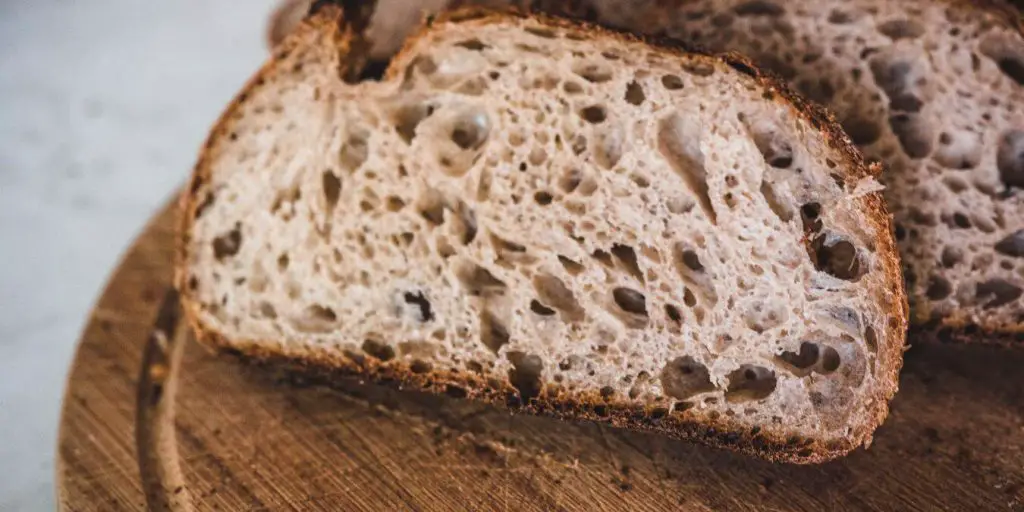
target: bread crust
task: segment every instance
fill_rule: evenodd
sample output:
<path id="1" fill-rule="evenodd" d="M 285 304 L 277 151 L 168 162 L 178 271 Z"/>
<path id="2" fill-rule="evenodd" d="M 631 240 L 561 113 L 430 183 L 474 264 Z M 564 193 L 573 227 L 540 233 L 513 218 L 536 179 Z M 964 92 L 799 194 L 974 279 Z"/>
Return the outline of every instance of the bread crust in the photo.
<path id="1" fill-rule="evenodd" d="M 275 345 L 271 340 L 231 340 L 204 324 L 188 280 L 190 231 L 211 171 L 210 162 L 234 122 L 232 113 L 293 55 L 304 51 L 321 52 L 338 65 L 341 77 L 349 70 L 345 53 L 351 49 L 351 31 L 342 24 L 342 9 L 329 5 L 308 19 L 276 49 L 273 57 L 242 90 L 215 125 L 199 157 L 190 186 L 181 196 L 175 284 L 181 292 L 184 311 L 199 340 L 211 347 L 242 356 L 245 360 L 294 370 L 328 383 L 340 376 L 357 376 L 368 381 L 433 392 L 454 394 L 509 406 L 512 410 L 567 419 L 579 419 L 699 441 L 707 445 L 735 450 L 771 460 L 798 463 L 820 463 L 870 443 L 872 433 L 888 415 L 888 402 L 896 393 L 907 324 L 907 305 L 891 221 L 879 191 L 857 197 L 866 219 L 882 235 L 875 239 L 875 250 L 891 289 L 878 291 L 877 302 L 891 305 L 884 331 L 878 336 L 876 384 L 871 396 L 864 396 L 864 412 L 850 418 L 854 430 L 846 438 L 814 439 L 749 428 L 722 417 L 712 418 L 696 411 L 668 412 L 649 406 L 638 406 L 600 396 L 596 391 L 569 393 L 548 382 L 537 399 L 524 404 L 508 379 L 487 378 L 469 372 L 452 370 L 417 373 L 410 365 L 397 361 L 382 361 L 359 354 L 342 354 L 311 350 L 288 354 L 266 348 Z M 596 37 L 628 42 L 642 42 L 668 55 L 698 55 L 713 65 L 727 65 L 748 76 L 778 103 L 810 122 L 843 161 L 845 186 L 853 188 L 862 178 L 878 176 L 881 167 L 868 164 L 828 111 L 799 97 L 780 79 L 755 67 L 749 60 L 734 52 L 715 56 L 698 50 L 688 51 L 676 41 L 663 38 L 644 38 L 587 24 L 518 11 L 500 12 L 468 8 L 448 12 L 429 20 L 423 30 L 409 39 L 386 73 L 389 80 L 400 72 L 416 39 L 432 27 L 447 22 L 479 25 L 529 19 L 552 27 L 570 29 Z"/>

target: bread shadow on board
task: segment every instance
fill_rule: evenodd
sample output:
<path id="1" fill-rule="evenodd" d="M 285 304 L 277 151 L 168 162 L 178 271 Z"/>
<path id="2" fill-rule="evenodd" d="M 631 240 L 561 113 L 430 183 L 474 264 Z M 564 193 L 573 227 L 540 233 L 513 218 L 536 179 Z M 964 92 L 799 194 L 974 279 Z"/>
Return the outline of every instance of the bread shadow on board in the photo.
<path id="1" fill-rule="evenodd" d="M 273 372 L 206 354 L 203 362 L 233 373 L 240 389 L 250 389 L 258 396 L 284 396 L 282 415 L 315 424 L 341 422 L 351 431 L 360 432 L 358 443 L 372 443 L 373 436 L 383 438 L 373 457 L 397 457 L 404 465 L 424 460 L 444 461 L 439 466 L 482 468 L 481 475 L 525 466 L 542 472 L 541 478 L 562 492 L 566 478 L 581 478 L 607 487 L 608 492 L 660 495 L 655 501 L 693 499 L 710 506 L 732 508 L 735 500 L 758 496 L 758 506 L 810 510 L 839 501 L 855 508 L 887 509 L 895 497 L 925 509 L 983 507 L 1011 503 L 1024 504 L 1024 358 L 1024 351 L 995 346 L 922 343 L 908 351 L 899 389 L 887 422 L 877 431 L 870 449 L 858 449 L 847 457 L 817 466 L 778 464 L 662 436 L 622 430 L 591 423 L 565 422 L 549 418 L 511 414 L 501 407 L 350 381 L 332 382 L 329 390 L 296 375 Z M 380 446 L 388 446 L 396 453 L 380 453 Z M 452 479 L 441 472 L 431 478 Z"/>

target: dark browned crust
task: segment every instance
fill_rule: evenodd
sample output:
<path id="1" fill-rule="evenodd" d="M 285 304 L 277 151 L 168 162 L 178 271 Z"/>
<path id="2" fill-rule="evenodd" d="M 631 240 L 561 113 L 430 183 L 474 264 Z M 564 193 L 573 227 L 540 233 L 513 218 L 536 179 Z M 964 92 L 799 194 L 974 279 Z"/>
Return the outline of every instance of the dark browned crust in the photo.
<path id="1" fill-rule="evenodd" d="M 216 124 L 199 158 L 190 187 L 182 196 L 175 284 L 181 291 L 185 313 L 200 340 L 216 348 L 243 356 L 247 360 L 291 369 L 330 382 L 340 376 L 357 376 L 369 381 L 434 392 L 454 394 L 494 403 L 503 403 L 517 411 L 569 419 L 591 420 L 626 428 L 662 434 L 755 455 L 775 461 L 816 464 L 842 455 L 869 441 L 872 433 L 888 414 L 888 402 L 896 393 L 907 324 L 907 305 L 890 216 L 878 191 L 858 197 L 866 218 L 881 235 L 875 240 L 885 276 L 893 288 L 879 291 L 878 302 L 891 304 L 890 318 L 879 338 L 877 384 L 872 394 L 864 398 L 866 411 L 854 417 L 854 430 L 849 436 L 835 439 L 812 439 L 743 426 L 726 417 L 714 418 L 691 411 L 669 413 L 652 406 L 644 407 L 602 398 L 597 391 L 570 394 L 549 383 L 537 398 L 524 404 L 508 379 L 485 378 L 471 373 L 453 370 L 416 373 L 409 364 L 397 361 L 384 362 L 358 354 L 318 353 L 309 352 L 286 354 L 267 349 L 272 343 L 247 340 L 229 340 L 202 323 L 199 304 L 192 300 L 187 282 L 191 225 L 210 174 L 210 157 L 234 122 L 230 114 L 246 101 L 249 91 L 262 85 L 264 76 L 274 73 L 279 61 L 311 44 L 332 44 L 330 53 L 342 54 L 351 47 L 339 22 L 342 10 L 329 6 L 310 18 L 278 48 L 273 59 L 257 73 Z M 394 79 L 415 40 L 442 23 L 483 24 L 532 20 L 556 28 L 570 29 L 593 38 L 609 38 L 629 44 L 646 44 L 671 56 L 702 59 L 715 66 L 726 65 L 751 78 L 767 96 L 810 122 L 840 158 L 846 185 L 851 187 L 864 177 L 879 175 L 880 166 L 869 166 L 829 112 L 793 93 L 781 80 L 756 68 L 748 59 L 732 52 L 718 56 L 686 51 L 678 42 L 665 39 L 648 39 L 587 24 L 541 15 L 460 9 L 427 21 L 427 28 L 409 40 L 393 62 L 386 79 Z M 348 60 L 334 56 L 341 66 Z"/>

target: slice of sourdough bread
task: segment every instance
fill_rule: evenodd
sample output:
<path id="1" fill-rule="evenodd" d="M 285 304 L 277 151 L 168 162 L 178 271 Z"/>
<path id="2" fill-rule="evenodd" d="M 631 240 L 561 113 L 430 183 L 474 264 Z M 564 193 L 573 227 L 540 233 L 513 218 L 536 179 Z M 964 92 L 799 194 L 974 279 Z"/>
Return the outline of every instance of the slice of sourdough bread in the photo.
<path id="1" fill-rule="evenodd" d="M 405 386 L 499 402 L 534 413 L 589 419 L 704 441 L 782 460 L 817 463 L 868 442 L 896 390 L 906 324 L 906 306 L 891 227 L 874 175 L 833 120 L 736 56 L 714 57 L 650 45 L 624 35 L 552 19 L 463 11 L 438 18 L 397 56 L 383 81 L 344 84 L 349 47 L 333 6 L 308 19 L 276 49 L 273 58 L 244 89 L 213 130 L 184 198 L 177 279 L 188 315 L 203 342 L 260 359 L 297 362 L 313 374 L 354 373 L 372 381 L 396 380 Z"/>
<path id="2" fill-rule="evenodd" d="M 973 341 L 1024 341 L 1024 44 L 1019 13 L 1000 0 L 969 2 L 962 0 L 803 0 L 786 2 L 767 0 L 585 0 L 576 2 L 512 0 L 471 1 L 379 0 L 366 32 L 376 59 L 391 56 L 421 14 L 438 11 L 446 3 L 505 3 L 579 15 L 601 23 L 646 34 L 670 35 L 716 51 L 736 50 L 787 79 L 802 94 L 831 108 L 866 155 L 888 166 L 882 177 L 888 203 L 894 213 L 914 320 L 921 331 Z"/>
<path id="3" fill-rule="evenodd" d="M 654 0 L 633 0 L 625 10 L 623 0 L 593 0 L 591 14 L 604 23 L 679 37 L 717 51 L 737 50 L 782 76 L 806 97 L 829 106 L 868 158 L 883 161 L 887 168 L 882 177 L 889 207 L 894 214 L 914 323 L 940 335 L 953 334 L 968 340 L 1024 340 L 1024 41 L 1019 13 L 1000 1 L 970 2 L 959 0 L 823 0 L 788 2 L 761 0 L 690 0 L 672 8 Z"/>

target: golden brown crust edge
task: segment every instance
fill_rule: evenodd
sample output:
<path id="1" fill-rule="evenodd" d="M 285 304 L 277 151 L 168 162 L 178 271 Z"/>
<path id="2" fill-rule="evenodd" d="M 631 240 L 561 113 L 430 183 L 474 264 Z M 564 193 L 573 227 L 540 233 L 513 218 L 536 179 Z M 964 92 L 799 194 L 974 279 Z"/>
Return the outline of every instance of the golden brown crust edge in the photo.
<path id="1" fill-rule="evenodd" d="M 857 425 L 850 437 L 826 440 L 805 438 L 747 428 L 727 419 L 698 417 L 691 412 L 666 414 L 655 407 L 636 406 L 602 398 L 596 393 L 570 395 L 553 385 L 546 386 L 539 398 L 528 404 L 519 403 L 517 391 L 507 382 L 458 371 L 415 373 L 410 366 L 400 362 L 382 362 L 356 354 L 305 353 L 289 355 L 267 349 L 274 342 L 232 341 L 202 324 L 196 302 L 192 301 L 188 279 L 189 232 L 199 200 L 209 178 L 210 160 L 233 122 L 232 113 L 247 100 L 250 92 L 264 85 L 264 77 L 275 72 L 281 62 L 305 50 L 324 52 L 322 45 L 329 45 L 330 56 L 341 69 L 345 59 L 339 58 L 350 48 L 347 32 L 340 26 L 341 10 L 330 6 L 307 20 L 276 49 L 273 57 L 242 90 L 215 125 L 201 153 L 190 186 L 182 195 L 175 283 L 181 292 L 184 310 L 199 340 L 216 348 L 242 355 L 247 360 L 289 368 L 317 377 L 327 383 L 340 375 L 355 375 L 370 381 L 440 393 L 458 389 L 468 397 L 495 403 L 504 403 L 515 410 L 567 419 L 582 419 L 697 441 L 707 445 L 731 449 L 772 460 L 799 463 L 819 463 L 845 454 L 869 441 L 872 433 L 888 414 L 888 402 L 896 392 L 906 329 L 906 303 L 890 218 L 878 192 L 859 197 L 871 223 L 885 236 L 878 237 L 876 250 L 894 289 L 880 291 L 879 300 L 892 303 L 892 311 L 878 348 L 879 367 L 888 370 L 878 375 L 875 393 L 868 398 L 865 412 L 852 418 Z M 792 93 L 782 81 L 757 69 L 746 58 L 732 53 L 721 56 L 701 55 L 725 64 L 749 76 L 768 91 L 776 94 L 821 132 L 830 146 L 840 153 L 851 172 L 845 179 L 849 187 L 865 176 L 877 176 L 879 167 L 865 165 L 859 152 L 828 112 Z M 488 23 L 531 16 L 470 9 L 446 13 L 429 25 L 446 21 Z M 532 16 L 540 22 L 626 41 L 644 41 L 635 36 L 546 16 Z M 671 41 L 647 43 L 669 54 L 680 54 L 684 51 Z M 410 42 L 394 61 L 400 62 Z M 395 75 L 394 65 L 387 74 Z"/>

